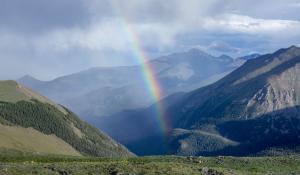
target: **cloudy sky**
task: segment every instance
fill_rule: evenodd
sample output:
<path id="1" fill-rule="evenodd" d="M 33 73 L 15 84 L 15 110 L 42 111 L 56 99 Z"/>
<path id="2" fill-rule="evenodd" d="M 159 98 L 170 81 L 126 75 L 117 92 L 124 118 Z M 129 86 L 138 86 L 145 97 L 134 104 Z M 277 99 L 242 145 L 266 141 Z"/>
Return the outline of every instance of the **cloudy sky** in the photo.
<path id="1" fill-rule="evenodd" d="M 135 54 L 138 43 L 151 58 L 178 51 L 183 51 L 195 47 L 214 54 L 227 54 L 235 57 L 255 52 L 263 53 L 273 51 L 279 48 L 300 44 L 300 0 L 0 0 L 0 79 L 14 79 L 29 74 L 44 80 L 98 66 L 109 66 L 130 65 L 138 63 Z"/>

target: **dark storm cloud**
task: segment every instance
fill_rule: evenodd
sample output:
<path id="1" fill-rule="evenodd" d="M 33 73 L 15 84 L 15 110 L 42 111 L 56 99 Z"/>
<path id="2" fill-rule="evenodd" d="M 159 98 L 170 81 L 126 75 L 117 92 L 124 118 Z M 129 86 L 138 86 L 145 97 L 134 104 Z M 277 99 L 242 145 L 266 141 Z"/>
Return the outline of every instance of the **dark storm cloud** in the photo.
<path id="1" fill-rule="evenodd" d="M 86 25 L 89 21 L 90 15 L 84 3 L 80 0 L 1 0 L 0 5 L 0 28 L 3 30 L 8 30 L 12 32 L 29 33 L 33 33 L 51 30 L 51 29 L 56 28 L 60 28 L 71 27 L 79 25 Z"/>
<path id="2" fill-rule="evenodd" d="M 0 79 L 17 78 L 25 74 L 31 74 L 43 80 L 97 66 L 105 66 L 128 65 L 136 63 L 135 53 L 138 43 L 147 52 L 158 57 L 163 53 L 170 53 L 194 47 L 199 47 L 209 52 L 228 53 L 233 56 L 237 56 L 254 52 L 268 52 L 294 44 L 300 44 L 300 17 L 298 13 L 300 9 L 299 0 L 208 0 L 92 0 L 0 0 L 0 63 Z"/>

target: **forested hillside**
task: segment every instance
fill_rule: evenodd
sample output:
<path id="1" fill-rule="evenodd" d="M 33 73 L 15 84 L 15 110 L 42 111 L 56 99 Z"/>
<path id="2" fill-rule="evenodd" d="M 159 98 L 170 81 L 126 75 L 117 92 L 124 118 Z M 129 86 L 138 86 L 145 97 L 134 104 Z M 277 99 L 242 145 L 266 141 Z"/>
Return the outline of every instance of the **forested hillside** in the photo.
<path id="1" fill-rule="evenodd" d="M 106 156 L 111 157 L 128 156 L 132 155 L 126 148 L 116 142 L 100 131 L 81 120 L 73 113 L 67 109 L 62 107 L 59 109 L 55 106 L 46 102 L 42 102 L 36 98 L 28 98 L 28 95 L 21 93 L 23 88 L 22 86 L 12 81 L 2 81 L 0 84 L 1 90 L 0 94 L 4 94 L 4 91 L 9 89 L 10 93 L 5 94 L 11 94 L 15 102 L 12 102 L 8 96 L 4 98 L 0 98 L 0 121 L 2 125 L 19 126 L 26 128 L 32 128 L 46 135 L 54 135 L 63 140 L 84 155 L 97 156 Z M 14 95 L 12 88 L 16 90 Z M 31 92 L 32 95 L 35 92 Z M 39 96 L 36 93 L 35 96 Z"/>

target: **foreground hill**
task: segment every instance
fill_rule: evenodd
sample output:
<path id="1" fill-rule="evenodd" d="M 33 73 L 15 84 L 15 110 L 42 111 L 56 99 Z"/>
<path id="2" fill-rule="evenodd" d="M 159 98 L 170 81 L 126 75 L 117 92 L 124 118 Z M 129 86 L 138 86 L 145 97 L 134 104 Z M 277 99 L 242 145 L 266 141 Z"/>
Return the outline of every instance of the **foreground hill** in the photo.
<path id="1" fill-rule="evenodd" d="M 67 109 L 28 89 L 13 81 L 0 81 L 0 148 L 11 150 L 18 150 L 28 152 L 37 152 L 49 154 L 83 155 L 116 157 L 131 156 L 133 155 L 124 147 L 111 139 L 100 131 L 79 119 L 79 118 Z"/>

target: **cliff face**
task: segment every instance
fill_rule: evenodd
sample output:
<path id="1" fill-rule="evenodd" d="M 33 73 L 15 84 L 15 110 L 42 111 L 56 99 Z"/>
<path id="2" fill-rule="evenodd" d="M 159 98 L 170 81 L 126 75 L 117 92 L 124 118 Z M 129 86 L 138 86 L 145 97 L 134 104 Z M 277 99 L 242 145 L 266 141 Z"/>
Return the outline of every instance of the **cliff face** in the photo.
<path id="1" fill-rule="evenodd" d="M 252 97 L 248 102 L 246 108 L 247 114 L 253 117 L 263 115 L 263 114 L 278 110 L 282 110 L 286 108 L 290 108 L 296 106 L 300 104 L 300 81 L 299 77 L 300 73 L 300 64 L 296 64 L 295 66 L 290 68 L 278 75 L 275 75 L 269 78 L 267 84 Z"/>

